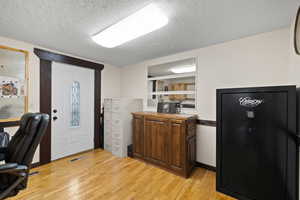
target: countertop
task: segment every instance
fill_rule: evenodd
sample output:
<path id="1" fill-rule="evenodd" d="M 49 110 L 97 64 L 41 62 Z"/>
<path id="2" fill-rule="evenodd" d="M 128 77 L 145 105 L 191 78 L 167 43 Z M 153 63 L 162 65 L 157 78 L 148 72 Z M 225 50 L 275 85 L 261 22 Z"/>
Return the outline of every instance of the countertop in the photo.
<path id="1" fill-rule="evenodd" d="M 162 118 L 168 118 L 184 120 L 192 118 L 197 118 L 197 115 L 185 114 L 169 114 L 165 113 L 149 112 L 135 112 L 131 114 L 135 115 L 139 115 L 155 117 Z"/>

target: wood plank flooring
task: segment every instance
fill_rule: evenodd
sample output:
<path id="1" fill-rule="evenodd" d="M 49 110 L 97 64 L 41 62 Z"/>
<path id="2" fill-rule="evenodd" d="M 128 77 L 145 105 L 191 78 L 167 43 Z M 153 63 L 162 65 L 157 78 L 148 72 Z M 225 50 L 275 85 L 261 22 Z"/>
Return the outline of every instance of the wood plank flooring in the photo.
<path id="1" fill-rule="evenodd" d="M 167 172 L 152 165 L 130 158 L 118 158 L 103 150 L 96 150 L 71 157 L 65 158 L 31 170 L 31 172 L 39 171 L 39 174 L 30 176 L 28 188 L 20 193 L 17 197 L 10 198 L 10 200 L 106 200 L 199 200 L 233 200 L 233 198 L 228 197 L 215 191 L 215 173 L 201 168 L 197 168 L 189 179 L 185 179 Z M 74 162 L 69 162 L 76 157 L 81 157 L 81 159 Z"/>

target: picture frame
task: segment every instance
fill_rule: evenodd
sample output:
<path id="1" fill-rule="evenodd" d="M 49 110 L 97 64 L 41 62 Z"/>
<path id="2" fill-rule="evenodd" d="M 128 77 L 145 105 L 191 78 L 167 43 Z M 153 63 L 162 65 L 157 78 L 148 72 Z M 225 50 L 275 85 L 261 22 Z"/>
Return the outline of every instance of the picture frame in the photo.
<path id="1" fill-rule="evenodd" d="M 300 55 L 300 5 L 297 11 L 295 22 L 294 29 L 294 45 L 295 53 L 298 55 Z"/>
<path id="2" fill-rule="evenodd" d="M 22 115 L 28 112 L 28 89 L 29 73 L 28 69 L 29 61 L 29 52 L 25 50 L 18 49 L 6 46 L 0 45 L 0 79 L 1 77 L 0 86 L 0 109 L 1 113 L 0 118 L 0 123 L 15 123 L 19 121 Z"/>

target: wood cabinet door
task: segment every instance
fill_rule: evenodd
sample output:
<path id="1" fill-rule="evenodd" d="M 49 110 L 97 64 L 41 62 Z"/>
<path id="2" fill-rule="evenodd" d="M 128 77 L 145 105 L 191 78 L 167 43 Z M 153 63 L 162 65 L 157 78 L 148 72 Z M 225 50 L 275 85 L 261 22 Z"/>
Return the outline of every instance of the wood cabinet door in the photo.
<path id="1" fill-rule="evenodd" d="M 192 136 L 194 137 L 189 138 L 187 142 L 187 168 L 186 172 L 189 173 L 195 165 L 196 159 L 196 136 Z M 188 174 L 185 175 L 188 176 Z"/>
<path id="2" fill-rule="evenodd" d="M 133 119 L 133 150 L 134 156 L 141 157 L 143 157 L 144 153 L 144 131 L 143 129 L 144 125 L 144 121 L 142 116 L 134 116 Z"/>
<path id="3" fill-rule="evenodd" d="M 185 153 L 185 134 L 184 123 L 177 122 L 175 121 L 171 122 L 170 132 L 169 151 L 169 158 L 170 166 L 173 170 L 182 171 L 184 168 L 184 164 L 185 156 L 184 151 Z"/>
<path id="4" fill-rule="evenodd" d="M 169 129 L 168 124 L 168 120 L 158 119 L 145 119 L 145 159 L 156 163 L 164 166 L 168 165 L 168 135 Z"/>

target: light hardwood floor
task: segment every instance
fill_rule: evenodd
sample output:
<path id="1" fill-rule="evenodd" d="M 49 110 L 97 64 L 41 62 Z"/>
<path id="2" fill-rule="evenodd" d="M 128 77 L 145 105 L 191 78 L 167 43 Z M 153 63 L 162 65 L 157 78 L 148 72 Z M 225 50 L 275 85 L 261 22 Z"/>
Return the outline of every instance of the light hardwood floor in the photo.
<path id="1" fill-rule="evenodd" d="M 167 172 L 152 165 L 130 158 L 121 159 L 116 157 L 105 151 L 101 150 L 97 150 L 66 158 L 31 170 L 31 172 L 38 170 L 39 174 L 30 177 L 28 188 L 20 193 L 17 197 L 11 198 L 9 200 L 103 200 L 176 200 L 234 200 L 231 198 L 223 195 L 215 191 L 215 173 L 201 168 L 197 168 L 189 179 L 185 179 Z M 76 157 L 82 157 L 82 159 L 74 162 L 69 161 Z"/>

